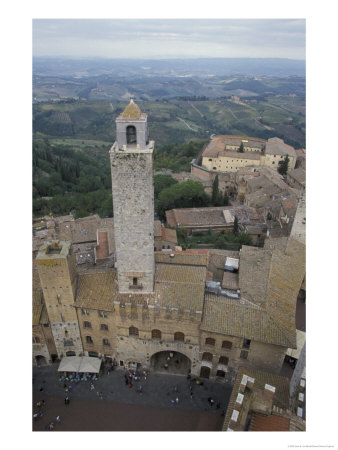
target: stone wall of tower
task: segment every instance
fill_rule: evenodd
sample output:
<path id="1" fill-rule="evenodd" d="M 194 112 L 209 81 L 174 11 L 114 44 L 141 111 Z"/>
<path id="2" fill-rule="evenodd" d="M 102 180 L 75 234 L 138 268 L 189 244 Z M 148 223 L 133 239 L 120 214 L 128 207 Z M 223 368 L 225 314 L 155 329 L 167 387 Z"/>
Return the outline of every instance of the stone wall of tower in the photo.
<path id="1" fill-rule="evenodd" d="M 153 292 L 154 278 L 154 201 L 153 178 L 153 142 L 150 142 L 146 149 L 142 150 L 128 147 L 124 150 L 120 150 L 116 142 L 110 152 L 114 217 L 114 226 L 116 250 L 116 258 L 119 289 L 120 293 L 148 293 Z"/>
<path id="2" fill-rule="evenodd" d="M 74 305 L 74 296 L 76 280 L 75 257 L 70 251 L 70 243 L 62 242 L 58 242 L 58 246 L 60 250 L 59 254 L 48 253 L 50 245 L 45 245 L 41 247 L 36 259 L 40 279 L 47 311 L 58 357 L 65 356 L 68 351 L 75 352 L 77 356 L 83 351 L 77 316 Z"/>

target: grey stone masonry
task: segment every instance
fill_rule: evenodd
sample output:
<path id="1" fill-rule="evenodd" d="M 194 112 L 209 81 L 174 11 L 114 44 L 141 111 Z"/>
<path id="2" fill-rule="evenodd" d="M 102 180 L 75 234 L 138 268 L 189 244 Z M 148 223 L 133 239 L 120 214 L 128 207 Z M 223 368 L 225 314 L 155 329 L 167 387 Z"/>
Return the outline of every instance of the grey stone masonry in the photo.
<path id="1" fill-rule="evenodd" d="M 153 154 L 154 142 L 150 141 L 145 147 L 140 148 L 138 144 L 129 144 L 120 148 L 119 143 L 115 142 L 110 151 L 114 220 L 114 226 L 116 249 L 116 264 L 118 275 L 118 284 L 120 293 L 144 294 L 153 292 L 154 284 L 154 203 L 153 174 Z"/>
<path id="2" fill-rule="evenodd" d="M 124 118 L 120 116 L 116 119 L 116 137 L 119 148 L 121 149 L 125 146 L 130 145 L 127 142 L 127 127 L 131 126 L 136 128 L 136 145 L 141 149 L 146 149 L 147 147 L 148 140 L 147 121 L 146 114 L 143 114 L 142 117 L 136 118 Z"/>

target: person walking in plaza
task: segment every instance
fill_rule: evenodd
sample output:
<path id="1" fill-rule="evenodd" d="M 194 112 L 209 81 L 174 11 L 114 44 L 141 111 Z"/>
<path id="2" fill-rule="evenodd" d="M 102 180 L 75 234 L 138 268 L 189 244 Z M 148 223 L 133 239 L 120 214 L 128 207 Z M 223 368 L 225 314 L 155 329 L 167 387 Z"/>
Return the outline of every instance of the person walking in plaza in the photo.
<path id="1" fill-rule="evenodd" d="M 56 423 L 61 423 L 61 420 L 59 414 L 56 418 Z"/>

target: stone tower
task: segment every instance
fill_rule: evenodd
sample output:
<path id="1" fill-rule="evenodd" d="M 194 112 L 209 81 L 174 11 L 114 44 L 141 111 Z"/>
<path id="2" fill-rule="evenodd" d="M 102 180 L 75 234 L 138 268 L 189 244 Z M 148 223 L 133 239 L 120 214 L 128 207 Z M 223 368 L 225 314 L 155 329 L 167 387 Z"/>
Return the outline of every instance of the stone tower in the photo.
<path id="1" fill-rule="evenodd" d="M 74 301 L 76 286 L 76 265 L 75 256 L 70 251 L 71 242 L 53 241 L 41 247 L 36 258 L 36 262 L 43 292 L 47 311 L 49 318 L 56 348 L 59 358 L 66 356 L 69 351 L 73 355 L 79 356 L 83 351 L 82 343 Z"/>
<path id="2" fill-rule="evenodd" d="M 128 106 L 116 119 L 116 133 L 117 139 L 110 151 L 114 220 L 114 224 L 119 293 L 152 293 L 154 286 L 154 200 L 153 177 L 153 157 L 154 141 L 148 141 L 147 115 L 141 112 L 140 108 L 131 100 Z"/>

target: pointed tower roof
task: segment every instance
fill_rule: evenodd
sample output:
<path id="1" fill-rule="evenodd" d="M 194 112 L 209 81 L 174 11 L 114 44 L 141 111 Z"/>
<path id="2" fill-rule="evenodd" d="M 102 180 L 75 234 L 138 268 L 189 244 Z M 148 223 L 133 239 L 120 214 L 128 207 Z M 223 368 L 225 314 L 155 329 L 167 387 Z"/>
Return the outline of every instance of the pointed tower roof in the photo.
<path id="1" fill-rule="evenodd" d="M 123 112 L 121 113 L 120 117 L 125 118 L 134 119 L 138 119 L 143 117 L 144 115 L 141 111 L 139 107 L 136 103 L 135 104 L 132 98 L 130 101 L 130 102 Z"/>

